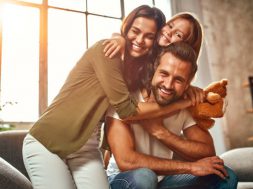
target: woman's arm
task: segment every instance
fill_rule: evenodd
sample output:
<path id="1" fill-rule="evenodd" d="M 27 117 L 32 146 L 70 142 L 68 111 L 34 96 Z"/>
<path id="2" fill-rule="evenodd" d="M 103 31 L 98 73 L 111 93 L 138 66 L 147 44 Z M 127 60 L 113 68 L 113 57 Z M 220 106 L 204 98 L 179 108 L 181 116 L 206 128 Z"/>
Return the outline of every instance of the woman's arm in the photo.
<path id="1" fill-rule="evenodd" d="M 166 106 L 161 106 L 154 102 L 139 102 L 138 105 L 137 110 L 137 114 L 128 117 L 123 121 L 133 121 L 146 119 L 150 119 L 167 116 L 171 115 L 175 113 L 180 110 L 185 109 L 191 106 L 192 106 L 192 104 L 191 100 L 187 99 L 183 99 L 179 100 Z"/>

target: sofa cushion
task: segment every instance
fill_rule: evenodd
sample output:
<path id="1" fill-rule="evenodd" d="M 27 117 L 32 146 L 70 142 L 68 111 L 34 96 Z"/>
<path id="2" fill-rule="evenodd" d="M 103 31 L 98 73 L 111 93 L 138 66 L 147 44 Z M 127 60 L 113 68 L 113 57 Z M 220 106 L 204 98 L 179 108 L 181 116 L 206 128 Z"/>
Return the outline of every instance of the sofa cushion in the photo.
<path id="1" fill-rule="evenodd" d="M 245 147 L 243 148 L 239 148 L 231 150 L 228 151 L 221 155 L 221 157 L 224 161 L 226 165 L 234 170 L 234 171 L 237 175 L 240 182 L 253 182 L 253 157 L 253 147 Z"/>
<path id="2" fill-rule="evenodd" d="M 9 163 L 14 167 L 17 169 L 29 179 L 28 175 L 24 166 L 22 155 L 22 147 L 24 138 L 26 135 L 28 131 L 26 130 L 12 130 L 10 131 L 6 131 L 0 132 L 0 157 L 2 158 Z"/>
<path id="3" fill-rule="evenodd" d="M 0 189 L 32 189 L 32 186 L 30 181 L 21 173 L 18 170 L 3 159 L 0 156 Z"/>
<path id="4" fill-rule="evenodd" d="M 239 182 L 238 185 L 237 189 L 253 189 L 253 182 Z"/>

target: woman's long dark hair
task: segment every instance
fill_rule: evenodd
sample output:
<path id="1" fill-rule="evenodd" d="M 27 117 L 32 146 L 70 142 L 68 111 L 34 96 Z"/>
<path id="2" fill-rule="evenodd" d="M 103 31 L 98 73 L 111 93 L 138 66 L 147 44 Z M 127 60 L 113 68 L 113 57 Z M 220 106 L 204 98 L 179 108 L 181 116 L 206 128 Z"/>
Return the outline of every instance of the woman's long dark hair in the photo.
<path id="1" fill-rule="evenodd" d="M 156 51 L 152 51 L 158 46 L 157 44 L 157 40 L 154 40 L 154 44 L 152 50 L 147 55 L 143 57 L 138 61 L 135 61 L 139 63 L 134 63 L 130 65 L 126 65 L 125 68 L 125 79 L 127 84 L 130 91 L 134 91 L 141 88 L 148 88 L 149 86 L 150 79 L 152 78 L 153 74 L 153 68 L 154 60 L 157 54 Z M 121 34 L 125 39 L 127 35 L 127 34 L 136 18 L 141 17 L 147 18 L 155 21 L 157 28 L 157 35 L 160 30 L 165 24 L 166 20 L 165 16 L 161 10 L 157 8 L 148 6 L 149 5 L 143 5 L 134 9 L 123 21 L 121 28 Z"/>

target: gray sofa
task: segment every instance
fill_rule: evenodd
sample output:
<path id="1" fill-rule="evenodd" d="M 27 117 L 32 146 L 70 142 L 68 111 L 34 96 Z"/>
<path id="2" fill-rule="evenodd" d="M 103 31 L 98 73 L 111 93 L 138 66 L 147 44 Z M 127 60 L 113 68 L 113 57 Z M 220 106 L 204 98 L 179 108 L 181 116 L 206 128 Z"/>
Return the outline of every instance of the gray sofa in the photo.
<path id="1" fill-rule="evenodd" d="M 23 139 L 27 133 L 27 131 L 20 131 L 14 130 L 12 131 L 6 131 L 0 132 L 0 189 L 31 189 L 32 186 L 23 163 L 22 154 L 22 147 Z M 221 155 L 227 165 L 233 169 L 236 173 L 238 177 L 239 181 L 238 189 L 253 189 L 253 147 L 246 148 L 240 148 L 231 150 Z"/>
<path id="2" fill-rule="evenodd" d="M 233 169 L 238 177 L 239 181 L 237 189 L 253 189 L 253 147 L 245 147 L 243 148 L 238 148 L 230 150 L 224 153 L 220 156 L 224 161 L 226 165 Z"/>
<path id="3" fill-rule="evenodd" d="M 22 146 L 23 140 L 25 136 L 27 133 L 27 131 L 20 131 L 14 130 L 12 131 L 6 131 L 0 132 L 0 189 L 32 189 L 32 186 L 25 168 L 24 165 L 22 157 Z"/>

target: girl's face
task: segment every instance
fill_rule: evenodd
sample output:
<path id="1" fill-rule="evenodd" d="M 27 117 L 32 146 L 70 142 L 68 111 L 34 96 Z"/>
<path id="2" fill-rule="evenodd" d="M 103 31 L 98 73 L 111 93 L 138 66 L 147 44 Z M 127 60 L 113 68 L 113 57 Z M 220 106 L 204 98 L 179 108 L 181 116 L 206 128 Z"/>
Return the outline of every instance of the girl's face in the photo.
<path id="1" fill-rule="evenodd" d="M 156 24 L 154 20 L 145 18 L 143 17 L 139 17 L 134 20 L 134 21 L 126 36 L 126 47 L 129 53 L 129 55 L 135 58 L 138 58 L 142 56 L 147 54 L 151 49 L 153 46 L 157 30 Z"/>
<path id="2" fill-rule="evenodd" d="M 183 18 L 178 18 L 174 20 L 169 22 L 161 29 L 158 39 L 158 43 L 159 45 L 164 47 L 169 45 L 171 43 L 179 41 L 183 41 L 187 39 L 187 38 L 190 34 L 191 30 L 191 23 L 187 20 Z"/>

